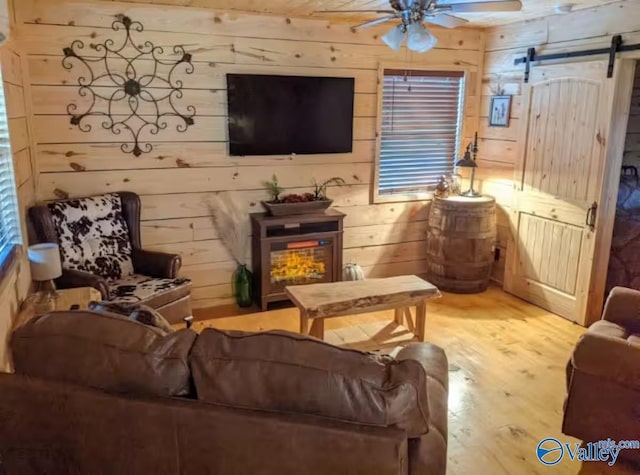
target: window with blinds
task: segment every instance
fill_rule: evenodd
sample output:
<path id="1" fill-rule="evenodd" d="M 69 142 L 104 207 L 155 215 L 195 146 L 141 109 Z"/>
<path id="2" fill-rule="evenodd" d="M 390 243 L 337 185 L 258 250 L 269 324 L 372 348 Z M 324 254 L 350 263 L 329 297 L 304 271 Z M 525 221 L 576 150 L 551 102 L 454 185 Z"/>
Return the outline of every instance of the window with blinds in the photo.
<path id="1" fill-rule="evenodd" d="M 0 268 L 9 256 L 15 245 L 20 244 L 20 231 L 14 174 L 11 149 L 10 145 L 8 124 L 4 91 L 1 73 L 0 74 Z"/>
<path id="2" fill-rule="evenodd" d="M 408 194 L 432 191 L 439 177 L 452 172 L 459 148 L 462 125 L 464 94 L 464 74 L 460 72 L 451 72 L 385 69 L 382 90 L 382 112 L 381 133 L 377 171 L 378 195 Z"/>

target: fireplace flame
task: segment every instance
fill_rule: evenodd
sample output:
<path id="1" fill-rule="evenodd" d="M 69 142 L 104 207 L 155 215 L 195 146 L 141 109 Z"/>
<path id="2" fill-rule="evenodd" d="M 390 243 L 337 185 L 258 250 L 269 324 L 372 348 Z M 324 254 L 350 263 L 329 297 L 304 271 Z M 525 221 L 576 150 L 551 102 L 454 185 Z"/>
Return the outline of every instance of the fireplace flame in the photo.
<path id="1" fill-rule="evenodd" d="M 284 280 L 291 280 L 303 278 L 306 279 L 315 279 L 322 278 L 325 272 L 325 263 L 316 254 L 315 249 L 308 249 L 304 250 L 291 250 L 275 252 L 272 253 L 272 265 L 270 273 L 272 283 Z"/>

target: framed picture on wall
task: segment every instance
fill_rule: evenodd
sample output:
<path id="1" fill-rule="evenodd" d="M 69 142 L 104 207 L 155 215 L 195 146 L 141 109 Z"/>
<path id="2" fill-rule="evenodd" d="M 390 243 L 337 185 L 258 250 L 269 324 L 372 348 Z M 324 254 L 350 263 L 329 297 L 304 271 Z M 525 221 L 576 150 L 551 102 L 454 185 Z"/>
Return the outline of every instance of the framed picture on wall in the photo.
<path id="1" fill-rule="evenodd" d="M 510 118 L 511 101 L 512 97 L 504 95 L 492 96 L 491 98 L 489 122 L 489 127 L 508 127 Z"/>

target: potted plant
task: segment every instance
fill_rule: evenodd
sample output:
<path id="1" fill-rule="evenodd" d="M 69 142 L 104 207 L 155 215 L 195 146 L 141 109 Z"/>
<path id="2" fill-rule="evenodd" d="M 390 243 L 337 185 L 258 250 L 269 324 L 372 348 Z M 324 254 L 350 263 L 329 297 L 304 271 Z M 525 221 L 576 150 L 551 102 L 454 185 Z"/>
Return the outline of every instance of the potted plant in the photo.
<path id="1" fill-rule="evenodd" d="M 283 216 L 321 212 L 330 207 L 333 201 L 327 197 L 327 186 L 331 185 L 343 186 L 345 182 L 341 177 L 333 177 L 321 183 L 314 180 L 314 191 L 301 194 L 292 193 L 283 195 L 284 188 L 280 186 L 276 175 L 274 174 L 271 180 L 264 183 L 271 196 L 271 200 L 262 202 L 266 209 L 274 216 Z"/>

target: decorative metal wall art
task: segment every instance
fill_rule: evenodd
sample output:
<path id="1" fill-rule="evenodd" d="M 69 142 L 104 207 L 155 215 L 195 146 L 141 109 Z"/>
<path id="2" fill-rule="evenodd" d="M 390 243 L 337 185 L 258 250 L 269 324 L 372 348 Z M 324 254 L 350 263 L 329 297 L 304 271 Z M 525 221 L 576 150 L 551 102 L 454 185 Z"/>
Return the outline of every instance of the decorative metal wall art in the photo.
<path id="1" fill-rule="evenodd" d="M 69 71 L 77 64 L 87 69 L 77 78 L 79 101 L 68 105 L 67 111 L 71 116 L 70 123 L 84 132 L 92 131 L 91 118 L 102 120 L 101 126 L 116 135 L 126 134 L 131 137 L 121 145 L 121 151 L 139 156 L 152 150 L 148 138 L 171 126 L 179 132 L 185 132 L 194 122 L 196 111 L 194 105 L 180 106 L 179 100 L 183 98 L 183 81 L 174 77 L 181 73 L 190 74 L 194 72 L 191 55 L 180 45 L 173 46 L 172 53 L 165 54 L 163 47 L 156 46 L 150 41 L 135 43 L 131 32 L 141 33 L 144 29 L 141 23 L 122 15 L 111 25 L 114 31 L 124 31 L 124 40 L 117 45 L 113 39 L 107 39 L 102 43 L 89 45 L 91 52 L 84 56 L 80 53 L 85 47 L 84 41 L 76 40 L 64 50 L 63 67 Z"/>

